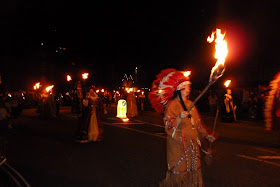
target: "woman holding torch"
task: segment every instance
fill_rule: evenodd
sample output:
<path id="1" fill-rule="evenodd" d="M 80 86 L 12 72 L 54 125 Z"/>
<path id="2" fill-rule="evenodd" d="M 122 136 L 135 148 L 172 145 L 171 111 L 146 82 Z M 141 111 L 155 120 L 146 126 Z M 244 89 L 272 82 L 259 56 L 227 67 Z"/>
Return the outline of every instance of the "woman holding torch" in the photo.
<path id="1" fill-rule="evenodd" d="M 168 170 L 166 174 L 166 178 L 160 183 L 160 186 L 203 186 L 203 180 L 201 171 L 200 148 L 200 139 L 206 137 L 211 143 L 216 139 L 206 131 L 196 107 L 193 107 L 190 111 L 186 110 L 191 107 L 192 103 L 193 102 L 188 99 L 191 91 L 189 77 L 184 76 L 183 72 L 177 71 L 174 69 L 166 69 L 161 72 L 153 83 L 152 90 L 149 94 L 149 98 L 152 106 L 157 112 L 164 113 L 165 130 L 167 134 L 166 149 Z"/>

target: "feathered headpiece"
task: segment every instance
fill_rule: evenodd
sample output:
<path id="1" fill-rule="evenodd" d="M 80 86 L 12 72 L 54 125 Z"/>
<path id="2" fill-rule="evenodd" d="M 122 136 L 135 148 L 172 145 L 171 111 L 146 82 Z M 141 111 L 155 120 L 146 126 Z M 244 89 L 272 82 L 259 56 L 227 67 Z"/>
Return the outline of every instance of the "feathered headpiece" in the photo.
<path id="1" fill-rule="evenodd" d="M 168 102 L 173 96 L 175 91 L 177 90 L 181 90 L 184 85 L 187 84 L 191 84 L 191 83 L 188 76 L 184 76 L 184 73 L 175 69 L 165 69 L 160 72 L 156 77 L 157 79 L 153 81 L 151 91 L 148 96 L 152 106 L 157 112 L 162 113 L 163 113 Z"/>
<path id="2" fill-rule="evenodd" d="M 265 118 L 266 126 L 266 130 L 272 130 L 273 121 L 274 113 L 273 115 L 274 107 L 274 103 L 276 94 L 278 90 L 279 88 L 280 90 L 280 72 L 276 74 L 274 78 L 270 83 L 269 86 L 270 86 L 270 90 L 265 102 L 264 114 Z"/>

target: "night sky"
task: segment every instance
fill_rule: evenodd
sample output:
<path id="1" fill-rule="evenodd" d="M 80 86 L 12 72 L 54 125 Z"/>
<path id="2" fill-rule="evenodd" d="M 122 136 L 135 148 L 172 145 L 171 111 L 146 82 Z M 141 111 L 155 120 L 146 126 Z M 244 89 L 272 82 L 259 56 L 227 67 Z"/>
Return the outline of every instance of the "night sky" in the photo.
<path id="1" fill-rule="evenodd" d="M 186 1 L 176 2 L 152 2 L 130 1 L 126 2 L 92 1 L 25 1 L 13 0 L 0 3 L 1 36 L 0 73 L 4 82 L 12 89 L 18 88 L 25 89 L 38 80 L 42 74 L 42 47 L 48 53 L 44 58 L 47 71 L 47 79 L 52 82 L 51 73 L 55 80 L 64 79 L 67 72 L 79 74 L 82 70 L 89 70 L 94 85 L 117 86 L 124 74 L 132 74 L 135 67 L 139 68 L 139 76 L 143 86 L 150 86 L 156 74 L 165 68 L 175 68 L 179 70 L 189 69 L 193 71 L 191 80 L 196 84 L 207 84 L 210 71 L 215 64 L 214 53 L 214 45 L 206 43 L 206 39 L 217 27 L 226 32 L 226 38 L 228 42 L 229 50 L 227 61 L 227 68 L 223 78 L 232 78 L 240 82 L 240 85 L 252 83 L 267 83 L 280 70 L 279 45 L 279 16 L 277 8 L 277 1 L 263 1 L 257 0 L 250 4 L 245 1 L 213 0 L 215 1 L 201 0 L 190 3 Z M 66 47 L 65 51 L 54 52 L 60 47 Z"/>

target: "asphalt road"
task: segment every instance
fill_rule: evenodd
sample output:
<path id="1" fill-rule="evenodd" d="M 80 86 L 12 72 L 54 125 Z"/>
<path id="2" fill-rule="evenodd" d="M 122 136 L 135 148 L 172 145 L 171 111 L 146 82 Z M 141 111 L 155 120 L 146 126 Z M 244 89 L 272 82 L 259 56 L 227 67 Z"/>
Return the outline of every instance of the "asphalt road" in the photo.
<path id="1" fill-rule="evenodd" d="M 9 137 L 7 156 L 8 163 L 21 173 L 31 186 L 64 186 L 68 187 L 75 186 L 83 187 L 90 186 L 157 186 L 158 182 L 164 178 L 166 170 L 165 143 L 166 138 L 163 127 L 161 115 L 151 111 L 140 111 L 138 117 L 126 123 L 121 122 L 116 116 L 116 107 L 108 107 L 108 113 L 104 122 L 105 127 L 105 141 L 98 143 L 81 144 L 76 142 L 74 134 L 78 123 L 76 116 L 71 114 L 69 107 L 63 107 L 59 118 L 51 120 L 40 120 L 34 109 L 25 109 L 20 117 L 11 121 L 14 127 Z M 238 121 L 234 123 L 221 123 L 219 120 L 215 129 L 219 136 L 216 142 L 212 144 L 215 154 L 213 165 L 203 167 L 205 186 L 280 186 L 280 179 L 278 175 L 280 171 L 280 136 L 275 132 L 265 132 L 263 121 Z M 202 113 L 203 121 L 208 128 L 212 130 L 214 118 Z"/>

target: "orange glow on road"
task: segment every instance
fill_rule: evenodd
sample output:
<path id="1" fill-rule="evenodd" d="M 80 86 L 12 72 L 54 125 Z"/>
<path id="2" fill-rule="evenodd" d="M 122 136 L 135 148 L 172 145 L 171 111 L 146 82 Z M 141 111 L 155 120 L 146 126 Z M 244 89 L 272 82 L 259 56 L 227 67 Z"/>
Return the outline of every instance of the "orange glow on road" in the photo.
<path id="1" fill-rule="evenodd" d="M 127 118 L 122 119 L 123 122 L 126 122 L 130 120 Z"/>

